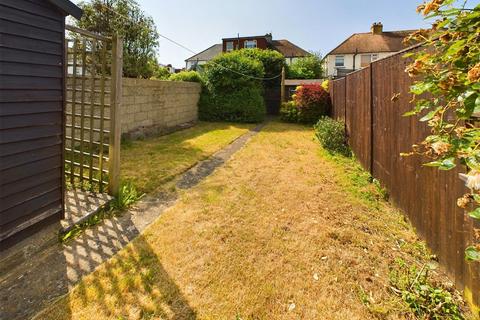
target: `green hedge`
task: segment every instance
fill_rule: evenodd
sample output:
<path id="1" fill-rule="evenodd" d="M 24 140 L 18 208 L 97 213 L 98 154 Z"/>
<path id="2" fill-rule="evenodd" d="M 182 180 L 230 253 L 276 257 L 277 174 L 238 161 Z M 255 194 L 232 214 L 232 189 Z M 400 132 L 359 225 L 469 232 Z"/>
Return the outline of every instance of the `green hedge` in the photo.
<path id="1" fill-rule="evenodd" d="M 170 82 L 171 81 L 178 81 L 193 82 L 202 83 L 203 81 L 199 73 L 195 71 L 182 71 L 180 72 L 175 74 L 171 74 L 169 77 Z"/>
<path id="2" fill-rule="evenodd" d="M 265 72 L 263 64 L 259 61 L 237 51 L 218 56 L 205 65 L 204 65 L 202 77 L 204 80 L 204 84 L 199 104 L 199 119 L 208 121 L 259 122 L 263 120 L 266 112 L 263 96 L 263 88 L 261 80 L 257 79 L 264 77 Z"/>
<path id="3" fill-rule="evenodd" d="M 222 121 L 241 122 L 254 123 L 263 121 L 266 111 L 261 88 L 244 88 L 228 93 L 216 93 L 206 90 L 203 91 L 199 102 L 199 116 L 200 120 L 209 121 Z"/>

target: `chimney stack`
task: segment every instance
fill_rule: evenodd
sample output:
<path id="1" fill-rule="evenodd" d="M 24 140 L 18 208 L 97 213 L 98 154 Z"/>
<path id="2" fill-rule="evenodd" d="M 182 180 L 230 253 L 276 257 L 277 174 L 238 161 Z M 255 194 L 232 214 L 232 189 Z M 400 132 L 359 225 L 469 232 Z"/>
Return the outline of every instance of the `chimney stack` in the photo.
<path id="1" fill-rule="evenodd" d="M 268 43 L 272 43 L 272 33 L 267 33 L 265 36 L 266 39 Z"/>
<path id="2" fill-rule="evenodd" d="M 376 23 L 373 23 L 371 27 L 371 30 L 372 34 L 382 34 L 383 32 L 383 24 L 380 22 Z"/>

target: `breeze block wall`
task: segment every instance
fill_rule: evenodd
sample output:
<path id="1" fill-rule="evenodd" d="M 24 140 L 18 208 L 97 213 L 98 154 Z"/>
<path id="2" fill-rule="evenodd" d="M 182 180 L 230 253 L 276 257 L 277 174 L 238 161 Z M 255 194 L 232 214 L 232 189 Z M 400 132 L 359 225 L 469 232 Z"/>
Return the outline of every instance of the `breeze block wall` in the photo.
<path id="1" fill-rule="evenodd" d="M 121 116 L 122 134 L 128 138 L 137 139 L 146 136 L 173 131 L 177 129 L 194 123 L 198 118 L 198 102 L 201 90 L 201 85 L 197 83 L 140 79 L 128 78 L 123 78 L 123 98 L 121 110 Z"/>

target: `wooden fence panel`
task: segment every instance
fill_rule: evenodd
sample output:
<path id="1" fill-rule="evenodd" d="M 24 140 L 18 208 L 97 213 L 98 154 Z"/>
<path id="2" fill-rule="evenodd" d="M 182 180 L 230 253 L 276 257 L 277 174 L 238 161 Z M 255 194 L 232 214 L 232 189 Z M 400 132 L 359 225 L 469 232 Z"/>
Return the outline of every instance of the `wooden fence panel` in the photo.
<path id="1" fill-rule="evenodd" d="M 346 119 L 345 117 L 347 138 L 352 149 L 356 156 L 364 167 L 370 171 L 371 161 L 371 111 L 370 88 L 370 68 L 366 68 L 351 74 L 346 80 Z"/>
<path id="2" fill-rule="evenodd" d="M 345 99 L 346 95 L 345 90 L 346 89 L 345 84 L 346 82 L 344 77 L 335 81 L 331 82 L 330 87 L 330 93 L 332 101 L 332 117 L 337 120 L 345 120 Z"/>
<path id="3" fill-rule="evenodd" d="M 465 211 L 456 206 L 456 199 L 467 191 L 458 174 L 465 168 L 459 167 L 450 171 L 442 171 L 421 165 L 428 161 L 418 156 L 406 157 L 399 156 L 403 152 L 409 152 L 413 144 L 421 142 L 429 133 L 429 127 L 414 117 L 403 117 L 403 114 L 413 108 L 409 91 L 412 81 L 404 71 L 408 62 L 401 53 L 372 63 L 369 68 L 350 74 L 345 78 L 333 81 L 330 90 L 332 102 L 332 117 L 342 119 L 341 113 L 346 114 L 346 124 L 349 143 L 365 169 L 369 170 L 389 191 L 391 201 L 405 212 L 421 237 L 425 239 L 431 249 L 438 257 L 441 264 L 460 288 L 464 288 L 466 295 L 471 302 L 480 305 L 480 263 L 471 263 L 464 261 L 464 249 L 473 242 L 474 228 L 480 226 L 466 215 Z"/>

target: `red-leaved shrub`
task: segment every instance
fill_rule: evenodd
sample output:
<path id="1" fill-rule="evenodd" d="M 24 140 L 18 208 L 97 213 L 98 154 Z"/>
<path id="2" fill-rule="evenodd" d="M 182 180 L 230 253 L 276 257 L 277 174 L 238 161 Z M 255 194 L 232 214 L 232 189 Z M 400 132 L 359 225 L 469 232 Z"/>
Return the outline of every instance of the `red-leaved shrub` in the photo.
<path id="1" fill-rule="evenodd" d="M 298 109 L 298 117 L 297 122 L 304 123 L 316 123 L 320 117 L 327 115 L 329 111 L 330 105 L 330 97 L 328 92 L 319 84 L 311 84 L 307 85 L 304 85 L 297 87 L 296 92 L 293 98 L 295 104 Z"/>

